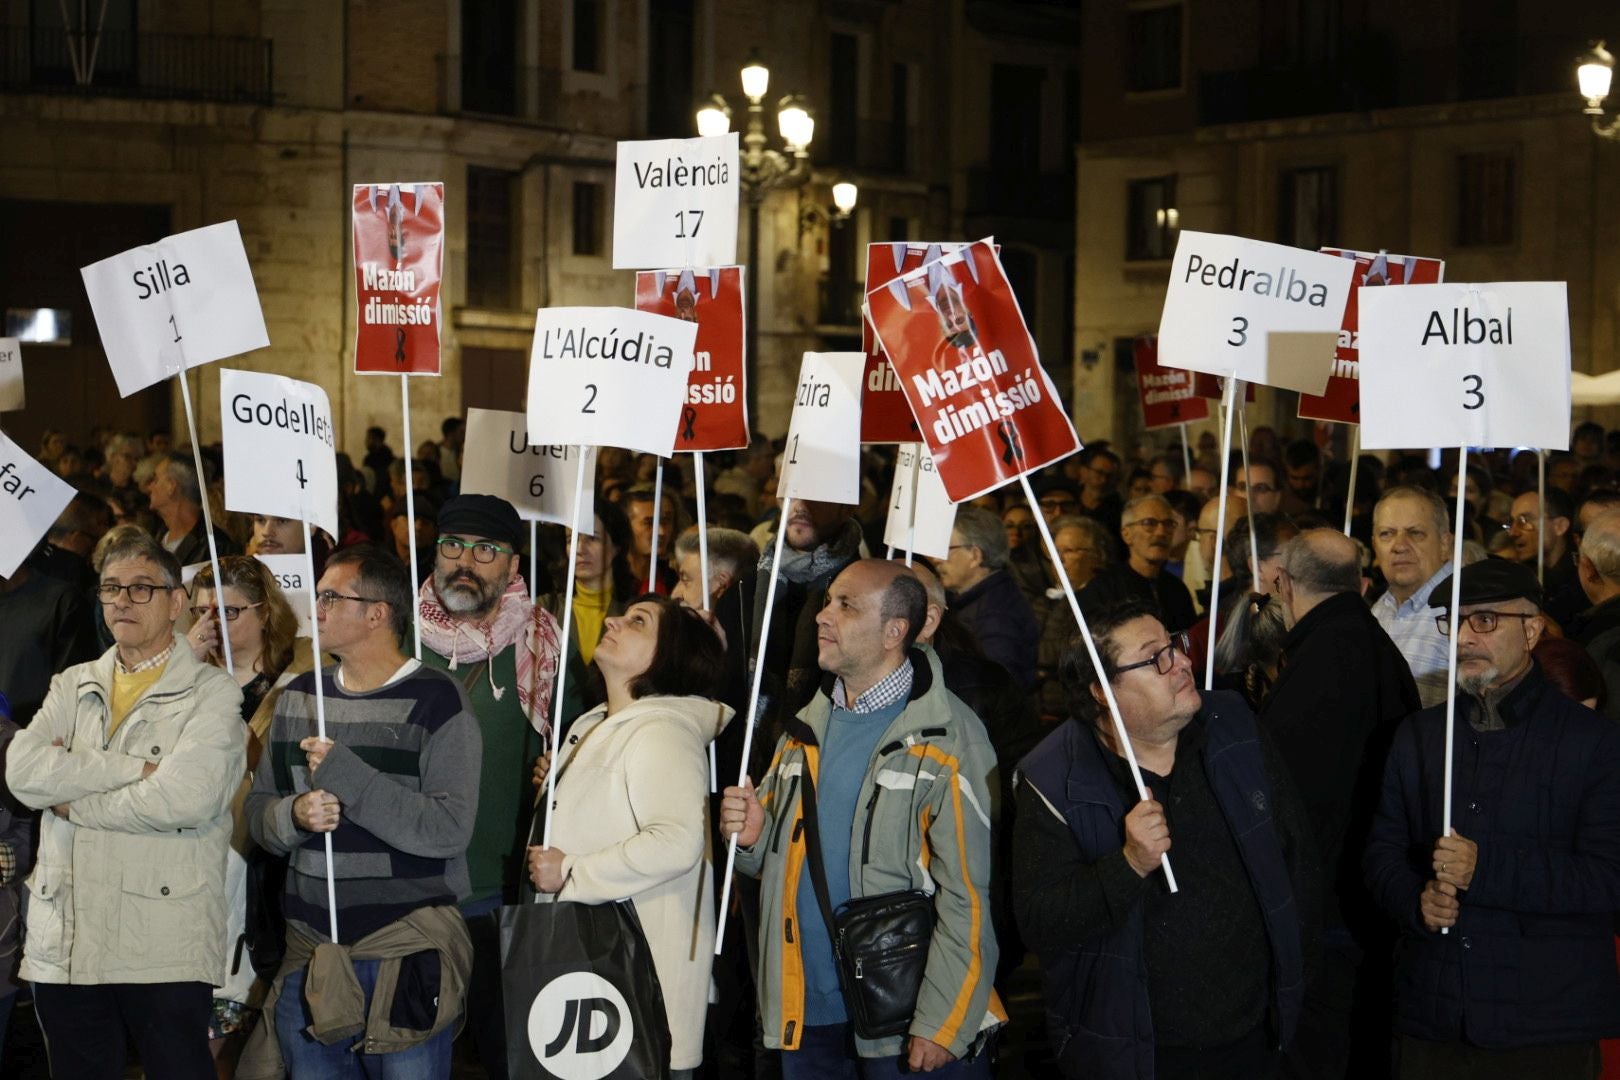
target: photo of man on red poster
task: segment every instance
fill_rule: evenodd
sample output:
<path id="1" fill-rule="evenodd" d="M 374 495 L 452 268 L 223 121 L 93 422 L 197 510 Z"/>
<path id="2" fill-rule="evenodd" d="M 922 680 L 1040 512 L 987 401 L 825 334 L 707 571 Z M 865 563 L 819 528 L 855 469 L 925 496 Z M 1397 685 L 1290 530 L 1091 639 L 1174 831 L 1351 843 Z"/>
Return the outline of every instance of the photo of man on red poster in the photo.
<path id="1" fill-rule="evenodd" d="M 867 357 L 863 379 L 861 425 L 861 441 L 877 443 L 915 442 L 920 438 L 912 414 L 886 355 L 868 320 L 862 320 L 862 347 Z M 865 288 L 868 293 L 944 254 L 960 250 L 961 244 L 888 242 L 868 244 Z"/>
<path id="2" fill-rule="evenodd" d="M 1035 345 L 992 244 L 983 240 L 922 266 L 868 293 L 868 317 L 891 363 L 951 500 L 960 503 L 1078 450 L 1080 444 L 1064 407 L 1040 365 Z"/>
<path id="3" fill-rule="evenodd" d="M 636 278 L 635 306 L 638 310 L 697 323 L 693 368 L 688 379 L 686 401 L 680 413 L 675 442 L 676 451 L 709 451 L 747 447 L 749 440 L 744 381 L 744 267 L 732 266 L 680 271 L 639 271 Z"/>
<path id="4" fill-rule="evenodd" d="M 1359 424 L 1359 315 L 1358 292 L 1361 287 L 1409 284 L 1433 284 L 1443 280 L 1444 260 L 1327 248 L 1321 252 L 1355 259 L 1356 267 L 1335 352 L 1334 365 L 1324 392 L 1321 396 L 1301 394 L 1298 414 L 1300 418 Z"/>
<path id="5" fill-rule="evenodd" d="M 443 183 L 355 184 L 353 198 L 353 232 L 356 299 L 355 373 L 439 375 L 440 371 L 440 286 L 443 264 Z"/>

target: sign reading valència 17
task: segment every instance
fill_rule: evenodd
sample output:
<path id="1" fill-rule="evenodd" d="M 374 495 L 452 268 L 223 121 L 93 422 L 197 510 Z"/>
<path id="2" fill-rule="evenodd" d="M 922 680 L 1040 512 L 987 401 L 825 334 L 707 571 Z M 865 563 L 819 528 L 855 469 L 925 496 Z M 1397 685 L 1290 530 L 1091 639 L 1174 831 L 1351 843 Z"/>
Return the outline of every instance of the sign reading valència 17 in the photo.
<path id="1" fill-rule="evenodd" d="M 693 268 L 728 265 L 736 262 L 739 135 L 734 132 L 719 136 L 618 143 L 614 212 L 613 267 L 617 269 Z"/>

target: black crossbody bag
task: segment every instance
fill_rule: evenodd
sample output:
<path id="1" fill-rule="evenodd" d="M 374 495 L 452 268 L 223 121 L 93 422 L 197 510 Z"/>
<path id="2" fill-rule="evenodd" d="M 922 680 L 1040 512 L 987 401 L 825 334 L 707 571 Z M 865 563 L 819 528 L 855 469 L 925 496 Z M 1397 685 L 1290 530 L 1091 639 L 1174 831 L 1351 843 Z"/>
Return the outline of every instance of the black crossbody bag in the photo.
<path id="1" fill-rule="evenodd" d="M 810 874 L 817 901 L 832 941 L 841 988 L 855 1033 L 863 1039 L 878 1040 L 908 1033 L 924 975 L 935 922 L 934 898 L 918 889 L 850 899 L 833 912 L 830 903 L 820 840 L 814 780 L 805 766 L 801 801 Z"/>

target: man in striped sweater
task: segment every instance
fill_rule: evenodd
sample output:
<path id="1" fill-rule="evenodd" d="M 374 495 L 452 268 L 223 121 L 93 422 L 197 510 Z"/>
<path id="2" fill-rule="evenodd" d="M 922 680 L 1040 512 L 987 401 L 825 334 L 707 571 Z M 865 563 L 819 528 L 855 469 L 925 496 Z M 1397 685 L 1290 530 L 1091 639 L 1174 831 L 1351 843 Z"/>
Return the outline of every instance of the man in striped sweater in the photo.
<path id="1" fill-rule="evenodd" d="M 269 851 L 290 855 L 284 906 L 287 923 L 287 954 L 265 1009 L 238 1076 L 280 1076 L 279 1065 L 292 1077 L 337 1075 L 353 1058 L 387 1054 L 391 1071 L 410 1065 L 409 1075 L 447 1076 L 453 1035 L 471 963 L 471 945 L 456 903 L 470 891 L 465 856 L 476 814 L 481 753 L 480 731 L 459 683 L 401 653 L 415 599 L 407 572 L 393 555 L 368 545 L 337 552 L 319 582 L 316 611 L 322 647 L 340 662 L 321 672 L 327 740 L 317 738 L 315 674 L 300 675 L 277 703 L 268 749 L 245 805 L 253 835 Z M 328 901 L 326 833 L 332 836 L 335 908 Z M 372 1011 L 373 994 L 387 995 L 390 1006 Z"/>

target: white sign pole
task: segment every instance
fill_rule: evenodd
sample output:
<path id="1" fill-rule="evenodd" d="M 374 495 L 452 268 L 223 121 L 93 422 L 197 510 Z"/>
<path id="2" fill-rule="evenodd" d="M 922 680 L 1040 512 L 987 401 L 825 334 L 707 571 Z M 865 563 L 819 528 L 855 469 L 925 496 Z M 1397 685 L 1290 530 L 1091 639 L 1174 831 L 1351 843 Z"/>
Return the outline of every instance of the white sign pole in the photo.
<path id="1" fill-rule="evenodd" d="M 1082 613 L 1074 590 L 1064 570 L 1044 514 L 1037 513 L 1033 515 L 1075 621 L 1080 631 L 1081 638 L 1103 691 L 1119 751 L 1126 759 L 1140 800 L 1146 801 L 1151 797 L 1143 780 L 1130 738 L 1125 728 L 1116 698 L 1087 623 Z M 1170 893 L 1176 893 L 1179 889 L 1166 854 L 1162 859 L 1161 865 Z M 1026 475 L 1018 477 L 1030 505 L 1039 505 Z"/>
<path id="2" fill-rule="evenodd" d="M 310 621 L 315 668 L 314 675 L 316 706 L 317 735 L 320 740 L 326 740 L 323 680 L 319 624 L 315 614 L 318 607 L 309 513 L 302 515 L 306 569 L 307 591 L 311 613 Z M 332 834 L 329 830 L 324 835 L 327 892 L 329 916 L 329 937 L 334 942 L 338 941 L 337 904 L 335 892 L 335 878 Z"/>
<path id="3" fill-rule="evenodd" d="M 747 780 L 752 743 L 758 721 L 758 705 L 773 610 L 781 568 L 784 538 L 787 529 L 792 497 L 783 496 L 777 532 L 762 620 L 758 630 L 757 652 L 751 686 L 748 714 L 737 785 L 742 786 Z M 718 914 L 714 954 L 721 955 L 727 918 L 738 844 L 737 833 L 730 837 Z"/>
<path id="4" fill-rule="evenodd" d="M 1192 459 L 1189 442 L 1188 424 L 1182 421 L 1179 425 L 1184 469 L 1183 486 L 1190 484 L 1190 475 L 1192 467 Z"/>
<path id="5" fill-rule="evenodd" d="M 707 613 L 711 610 L 707 534 L 707 523 L 704 464 L 704 451 L 695 451 L 693 455 L 695 484 L 698 513 L 698 537 L 700 564 L 700 582 L 702 610 Z M 710 783 L 710 795 L 717 794 L 719 790 L 716 739 L 711 739 L 708 744 Z"/>
<path id="6" fill-rule="evenodd" d="M 1254 498 L 1252 492 L 1253 480 L 1249 452 L 1249 434 L 1246 421 L 1246 401 L 1241 395 L 1237 400 L 1238 418 L 1242 445 L 1241 452 L 1245 478 L 1245 510 L 1248 526 L 1250 556 L 1251 592 L 1260 592 L 1258 546 L 1258 542 L 1254 524 Z"/>
<path id="7" fill-rule="evenodd" d="M 1545 544 L 1544 537 L 1547 517 L 1546 510 L 1546 493 L 1545 452 L 1537 448 L 1538 494 L 1537 562 L 1536 568 L 1538 583 L 1544 585 L 1545 557 Z M 1459 476 L 1459 486 L 1464 484 L 1467 470 L 1461 469 Z M 1458 520 L 1458 531 L 1461 530 L 1461 516 Z"/>
<path id="8" fill-rule="evenodd" d="M 908 568 L 913 566 L 915 545 L 918 491 L 920 476 L 921 459 L 924 451 L 924 445 L 919 443 L 913 449 L 913 461 L 911 475 L 905 563 Z"/>
<path id="9" fill-rule="evenodd" d="M 1352 435 L 1350 449 L 1350 457 L 1349 480 L 1344 519 L 1344 533 L 1350 536 L 1355 503 L 1355 495 L 1358 476 L 1360 449 L 1360 424 L 1352 425 Z"/>
<path id="10" fill-rule="evenodd" d="M 1456 518 L 1453 530 L 1453 568 L 1449 614 L 1451 632 L 1448 636 L 1448 671 L 1442 806 L 1442 836 L 1452 836 L 1452 809 L 1458 653 L 1458 631 L 1460 624 L 1460 600 L 1464 534 L 1462 522 L 1466 498 L 1466 478 L 1467 446 L 1459 447 L 1458 486 L 1456 498 Z M 1450 928 L 1441 928 L 1442 935 L 1448 933 Z"/>
<path id="11" fill-rule="evenodd" d="M 213 528 L 207 479 L 203 467 L 193 405 L 191 399 L 186 372 L 183 368 L 174 374 L 180 386 L 191 446 L 196 479 L 201 496 L 200 500 L 210 563 L 216 587 L 217 606 L 223 609 L 222 591 L 224 586 Z M 234 676 L 234 661 L 227 627 L 221 622 L 219 627 L 223 655 L 227 671 Z"/>
<path id="12" fill-rule="evenodd" d="M 414 448 L 412 444 L 411 420 L 409 394 L 409 376 L 401 374 L 401 399 L 404 457 L 409 563 L 413 597 L 417 595 L 422 585 L 419 573 L 415 527 L 413 467 Z M 421 640 L 420 619 L 413 603 L 412 619 L 413 635 L 413 655 L 418 661 L 421 657 Z"/>
<path id="13" fill-rule="evenodd" d="M 659 561 L 659 532 L 661 515 L 663 480 L 663 460 L 661 456 L 656 456 L 655 478 L 651 524 L 649 563 L 646 589 L 647 593 L 656 593 Z"/>
<path id="14" fill-rule="evenodd" d="M 549 738 L 552 754 L 552 768 L 548 769 L 545 800 L 546 815 L 541 846 L 548 849 L 551 845 L 552 825 L 554 821 L 556 768 L 565 691 L 567 644 L 574 596 L 580 511 L 585 481 L 586 448 L 582 445 L 577 447 L 578 457 L 573 509 L 569 529 L 570 543 L 566 574 L 565 599 L 560 631 L 561 651 L 555 687 L 554 706 L 549 727 Z"/>
<path id="15" fill-rule="evenodd" d="M 1218 639 L 1218 611 L 1224 541 L 1226 530 L 1226 514 L 1229 480 L 1234 398 L 1239 382 L 1236 378 L 1227 378 L 1223 408 L 1223 440 L 1220 458 L 1220 483 L 1217 493 L 1218 503 L 1217 530 L 1212 565 L 1209 569 L 1211 590 L 1208 612 L 1210 627 L 1206 657 L 1205 690 L 1214 690 L 1215 644 Z"/>

